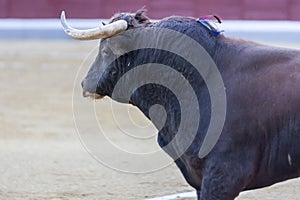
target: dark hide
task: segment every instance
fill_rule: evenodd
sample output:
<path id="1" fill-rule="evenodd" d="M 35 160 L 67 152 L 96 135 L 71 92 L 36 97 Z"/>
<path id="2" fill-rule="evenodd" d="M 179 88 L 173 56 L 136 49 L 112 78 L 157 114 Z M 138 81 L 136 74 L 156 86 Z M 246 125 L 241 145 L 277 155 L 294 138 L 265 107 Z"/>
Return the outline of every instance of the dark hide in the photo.
<path id="1" fill-rule="evenodd" d="M 162 20 L 156 23 L 151 23 L 141 10 L 135 14 L 116 14 L 112 20 L 125 19 L 129 25 L 129 29 L 146 27 L 162 27 L 172 29 L 190 36 L 202 45 L 210 55 L 216 64 L 222 76 L 226 88 L 227 102 L 227 114 L 225 124 L 221 136 L 213 150 L 203 159 L 198 159 L 198 152 L 210 121 L 211 104 L 207 88 L 203 81 L 201 76 L 175 55 L 168 55 L 162 51 L 145 52 L 135 51 L 122 56 L 110 66 L 103 66 L 103 58 L 101 54 L 105 45 L 105 39 L 101 43 L 100 52 L 84 83 L 88 82 L 89 77 L 97 77 L 104 69 L 96 90 L 98 94 L 110 96 L 115 84 L 122 74 L 134 67 L 143 63 L 158 62 L 172 67 L 188 79 L 201 102 L 200 106 L 201 114 L 201 121 L 197 136 L 185 154 L 175 161 L 188 183 L 197 190 L 198 199 L 205 200 L 233 200 L 241 191 L 269 186 L 275 183 L 300 176 L 300 51 L 265 46 L 251 42 L 239 41 L 227 38 L 221 35 L 217 36 L 191 18 L 174 17 Z M 132 96 L 130 103 L 136 106 L 149 118 L 149 107 L 154 104 L 162 104 L 167 111 L 167 120 L 165 125 L 158 134 L 159 146 L 163 147 L 175 136 L 180 120 L 180 111 L 179 104 L 174 94 L 166 88 L 153 84 L 148 84 L 136 90 Z M 172 157 L 172 148 L 164 150 Z"/>

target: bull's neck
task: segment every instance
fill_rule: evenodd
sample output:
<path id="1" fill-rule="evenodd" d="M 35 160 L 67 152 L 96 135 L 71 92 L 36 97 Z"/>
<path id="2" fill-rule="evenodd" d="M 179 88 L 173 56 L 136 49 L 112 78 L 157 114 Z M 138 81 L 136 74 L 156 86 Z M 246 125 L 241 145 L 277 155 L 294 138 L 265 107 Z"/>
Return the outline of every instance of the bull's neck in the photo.
<path id="1" fill-rule="evenodd" d="M 136 90 L 136 91 L 131 98 L 130 103 L 138 107 L 144 114 L 148 119 L 150 119 L 159 131 L 159 139 L 158 139 L 160 146 L 164 146 L 170 142 L 174 138 L 178 131 L 178 129 L 182 122 L 182 110 L 187 110 L 180 107 L 179 99 L 168 89 L 158 85 L 146 85 Z M 201 117 L 199 122 L 200 126 L 197 132 L 198 136 L 194 143 L 195 144 L 201 143 L 202 137 L 207 130 L 209 124 L 210 116 L 211 109 L 210 100 L 207 88 L 204 86 L 199 85 L 198 89 L 196 92 L 197 98 L 197 103 L 200 109 L 198 114 L 202 116 Z M 157 111 L 157 113 L 151 113 L 151 109 L 157 105 L 157 104 L 164 108 L 165 112 Z M 191 107 L 190 109 L 195 109 L 197 108 Z M 199 147 L 201 145 L 195 145 Z M 194 150 L 198 150 L 195 147 Z"/>
<path id="2" fill-rule="evenodd" d="M 175 133 L 178 127 L 178 123 L 180 122 L 180 106 L 178 100 L 175 95 L 166 88 L 158 85 L 146 85 L 139 89 L 132 95 L 130 103 L 138 107 L 144 114 L 147 118 L 151 120 L 158 130 L 162 130 L 171 134 Z M 151 112 L 151 108 L 157 105 L 161 105 L 164 109 L 164 113 L 159 111 L 156 113 Z"/>
<path id="3" fill-rule="evenodd" d="M 130 103 L 138 107 L 143 112 L 146 117 L 150 119 L 157 128 L 164 143 L 169 143 L 176 134 L 181 121 L 181 110 L 178 98 L 168 88 L 155 84 L 148 84 L 137 89 L 131 97 Z M 201 134 L 198 138 L 200 142 L 202 140 L 201 133 L 205 133 L 208 127 L 211 113 L 211 104 L 208 90 L 202 77 L 196 71 L 195 67 L 189 65 L 182 59 L 178 56 L 172 55 L 168 52 L 157 50 L 146 50 L 140 50 L 132 57 L 137 58 L 141 58 L 137 55 L 143 55 L 142 60 L 136 59 L 131 64 L 137 66 L 146 63 L 159 63 L 168 66 L 181 73 L 189 82 L 192 86 L 195 93 L 198 99 L 198 102 L 201 113 L 201 120 L 199 124 L 201 124 L 197 134 Z M 207 52 L 216 63 L 216 51 L 219 49 L 217 45 L 217 37 L 208 36 L 206 37 L 197 37 L 197 41 Z M 159 121 L 159 117 L 164 118 L 163 114 L 157 113 L 156 119 L 153 120 L 151 115 L 149 111 L 153 105 L 157 105 L 158 104 L 164 108 L 166 114 L 166 118 Z M 169 74 L 162 74 L 162 79 L 170 79 Z M 165 122 L 162 128 L 162 121 Z"/>

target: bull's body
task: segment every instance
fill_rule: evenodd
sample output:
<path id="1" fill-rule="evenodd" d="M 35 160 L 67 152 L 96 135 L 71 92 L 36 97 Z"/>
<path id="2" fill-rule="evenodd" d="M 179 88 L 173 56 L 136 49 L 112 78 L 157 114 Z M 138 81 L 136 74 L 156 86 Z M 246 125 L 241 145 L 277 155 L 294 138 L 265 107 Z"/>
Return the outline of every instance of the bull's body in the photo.
<path id="1" fill-rule="evenodd" d="M 215 53 L 211 55 L 222 76 L 226 90 L 227 102 L 227 114 L 225 124 L 220 138 L 212 151 L 203 159 L 199 159 L 198 152 L 203 140 L 204 131 L 200 130 L 187 152 L 175 161 L 188 183 L 198 191 L 198 198 L 202 200 L 232 200 L 238 195 L 240 191 L 259 188 L 271 185 L 275 183 L 300 176 L 300 55 L 299 51 L 269 47 L 253 43 L 236 41 L 222 37 L 217 39 L 213 51 L 207 50 Z M 162 148 L 172 140 L 169 136 L 175 134 L 167 130 L 174 130 L 179 121 L 177 116 L 181 113 L 174 107 L 172 96 L 157 96 L 157 99 L 164 99 L 163 106 L 168 108 L 169 117 L 174 120 L 167 121 L 166 127 L 159 132 L 158 141 Z M 146 115 L 149 108 L 154 103 L 153 98 L 156 94 L 163 94 L 159 90 L 153 91 L 144 88 L 144 94 L 133 98 L 133 104 L 139 107 Z M 200 107 L 204 110 L 212 105 L 203 96 Z M 176 149 L 175 145 L 173 151 L 170 149 L 166 152 L 172 156 Z M 199 85 L 198 91 L 205 90 L 204 85 Z M 200 39 L 196 38 L 205 47 L 205 42 Z M 204 112 L 203 116 L 210 115 Z M 203 94 L 199 92 L 198 97 Z"/>
<path id="2" fill-rule="evenodd" d="M 186 154 L 176 161 L 187 181 L 201 193 L 201 199 L 234 199 L 240 191 L 264 187 L 282 181 L 300 176 L 300 56 L 300 52 L 291 50 L 280 49 L 225 39 L 222 38 L 217 58 L 215 60 L 225 83 L 227 98 L 227 116 L 221 137 L 211 153 L 204 160 L 199 160 L 195 154 Z"/>
<path id="3" fill-rule="evenodd" d="M 205 200 L 233 200 L 241 191 L 269 186 L 275 183 L 300 176 L 300 51 L 284 49 L 265 46 L 254 43 L 234 40 L 222 36 L 216 36 L 193 19 L 181 18 L 170 18 L 154 24 L 149 23 L 142 14 L 138 12 L 137 16 L 120 14 L 111 21 L 122 19 L 127 20 L 129 25 L 140 28 L 144 26 L 166 28 L 178 31 L 191 37 L 204 47 L 215 63 L 222 77 L 226 89 L 227 103 L 227 113 L 224 126 L 219 140 L 210 153 L 202 159 L 197 156 L 207 128 L 200 127 L 194 140 L 185 153 L 175 161 L 188 183 L 197 190 L 198 199 Z M 168 117 L 165 125 L 158 134 L 158 141 L 161 147 L 167 145 L 176 133 L 176 129 L 180 122 L 180 111 L 177 107 L 176 98 L 165 89 L 157 86 L 145 86 L 133 94 L 130 103 L 139 107 L 148 118 L 150 105 L 157 104 L 163 105 L 168 113 Z M 103 96 L 111 96 L 115 81 L 110 73 L 102 73 L 99 81 L 99 71 L 105 71 L 107 66 L 101 53 L 110 46 L 104 40 L 100 49 L 100 53 L 83 83 L 83 89 L 88 92 Z M 210 109 L 210 102 L 207 98 L 207 89 L 204 84 L 198 84 L 196 94 L 201 101 L 200 110 L 204 111 L 201 115 L 204 124 L 209 123 Z M 143 60 L 146 64 L 154 58 L 163 62 L 167 59 L 165 55 L 155 55 L 138 54 L 131 58 L 130 63 Z M 172 157 L 176 151 L 176 145 L 164 150 Z M 179 65 L 175 59 L 164 64 L 171 66 Z M 168 74 L 164 74 L 165 78 L 168 78 Z M 127 66 L 126 62 L 121 66 Z M 120 69 L 121 65 L 115 68 Z"/>

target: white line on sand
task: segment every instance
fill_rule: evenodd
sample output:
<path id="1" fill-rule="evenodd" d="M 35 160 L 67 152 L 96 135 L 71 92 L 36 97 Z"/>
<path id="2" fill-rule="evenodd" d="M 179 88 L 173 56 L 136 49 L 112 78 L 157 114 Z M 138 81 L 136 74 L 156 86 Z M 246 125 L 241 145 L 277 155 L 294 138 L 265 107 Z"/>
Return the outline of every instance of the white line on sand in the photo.
<path id="1" fill-rule="evenodd" d="M 147 199 L 145 200 L 177 200 L 191 198 L 195 199 L 197 196 L 196 197 L 196 192 L 192 191 L 190 192 L 178 193 L 176 194 L 168 195 L 160 197 L 158 197 Z M 246 195 L 252 191 L 245 191 L 241 193 L 240 196 L 242 196 Z"/>
<path id="2" fill-rule="evenodd" d="M 181 193 L 170 195 L 159 197 L 158 197 L 147 199 L 145 200 L 178 200 L 184 198 L 196 198 L 196 192 L 192 191 L 193 192 L 187 192 Z"/>

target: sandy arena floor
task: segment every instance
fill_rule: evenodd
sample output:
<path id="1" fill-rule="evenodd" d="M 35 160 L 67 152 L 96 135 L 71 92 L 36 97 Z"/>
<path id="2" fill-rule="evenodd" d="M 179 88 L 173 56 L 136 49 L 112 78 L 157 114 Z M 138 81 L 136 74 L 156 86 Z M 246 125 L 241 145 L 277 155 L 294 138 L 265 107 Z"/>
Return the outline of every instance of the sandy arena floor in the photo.
<path id="1" fill-rule="evenodd" d="M 83 60 L 88 56 L 90 51 L 97 46 L 97 42 L 39 41 L 27 41 L 23 42 L 13 41 L 6 42 L 2 41 L 0 45 L 0 173 L 0 199 L 7 200 L 34 200 L 117 199 L 142 199 L 188 191 L 193 189 L 187 185 L 177 168 L 173 165 L 161 170 L 151 173 L 137 175 L 118 172 L 102 165 L 91 157 L 83 147 L 77 135 L 73 119 L 72 102 L 73 83 L 77 72 Z M 295 200 L 300 198 L 300 179 L 275 185 L 266 189 L 253 191 L 241 194 L 238 200 L 247 200 L 262 199 L 266 200 L 283 199 Z M 104 111 L 100 114 L 110 123 L 110 116 L 105 113 L 109 104 L 108 98 L 97 102 L 98 109 Z M 113 133 L 117 129 L 111 126 L 109 130 Z M 85 63 L 90 63 L 93 59 L 88 59 Z M 120 112 L 120 116 L 124 115 Z"/>

